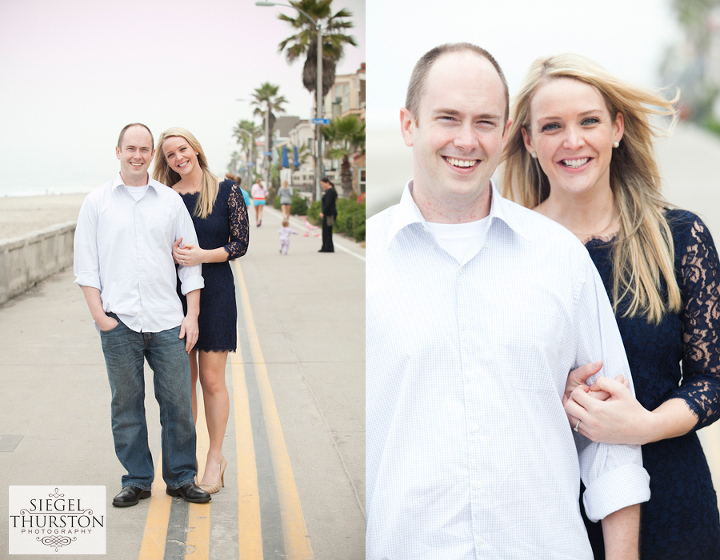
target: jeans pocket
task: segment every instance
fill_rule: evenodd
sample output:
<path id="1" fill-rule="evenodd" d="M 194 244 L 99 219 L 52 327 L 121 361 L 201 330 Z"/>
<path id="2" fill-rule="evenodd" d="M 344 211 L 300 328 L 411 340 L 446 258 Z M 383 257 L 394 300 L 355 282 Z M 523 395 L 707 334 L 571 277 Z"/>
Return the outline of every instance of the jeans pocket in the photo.
<path id="1" fill-rule="evenodd" d="M 119 320 L 118 323 L 116 326 L 109 330 L 105 331 L 99 329 L 99 331 L 101 334 L 101 335 L 105 334 L 109 334 L 115 331 L 120 327 L 121 323 Z"/>
<path id="2" fill-rule="evenodd" d="M 98 326 L 98 330 L 101 336 L 106 335 L 117 332 L 121 327 L 125 327 L 124 323 L 114 314 L 111 313 L 107 315 L 113 318 L 117 321 L 117 325 L 111 329 L 106 331 L 100 330 Z"/>

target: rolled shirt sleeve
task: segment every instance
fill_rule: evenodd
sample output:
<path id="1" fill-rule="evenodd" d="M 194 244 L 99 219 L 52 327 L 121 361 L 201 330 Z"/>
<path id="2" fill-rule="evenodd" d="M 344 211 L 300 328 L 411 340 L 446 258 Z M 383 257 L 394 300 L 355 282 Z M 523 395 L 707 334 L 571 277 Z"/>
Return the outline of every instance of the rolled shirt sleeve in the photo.
<path id="1" fill-rule="evenodd" d="M 78 285 L 92 287 L 102 291 L 102 286 L 99 271 L 99 261 L 97 239 L 97 224 L 98 218 L 97 197 L 91 194 L 86 197 L 80 209 L 74 237 L 74 269 L 75 281 Z"/>
<path id="2" fill-rule="evenodd" d="M 183 245 L 187 244 L 198 245 L 197 237 L 191 217 L 186 207 L 178 196 L 176 202 L 175 240 L 183 238 Z M 204 287 L 204 280 L 202 276 L 202 264 L 192 266 L 178 265 L 178 274 L 181 284 L 181 291 L 184 296 L 190 292 Z"/>
<path id="3" fill-rule="evenodd" d="M 595 522 L 618 510 L 634 504 L 646 502 L 650 499 L 649 476 L 642 464 L 641 448 L 637 445 L 627 445 L 595 443 L 579 433 L 573 433 L 579 456 L 581 476 L 586 488 L 583 500 L 588 517 Z M 631 374 L 614 314 L 601 279 L 589 256 L 584 267 L 585 279 L 579 286 L 575 318 L 575 326 L 578 337 L 577 360 L 576 367 L 597 360 L 599 355 L 603 361 L 603 369 L 590 380 L 592 381 L 601 375 L 612 379 L 621 374 L 630 382 L 630 390 L 634 392 Z"/>

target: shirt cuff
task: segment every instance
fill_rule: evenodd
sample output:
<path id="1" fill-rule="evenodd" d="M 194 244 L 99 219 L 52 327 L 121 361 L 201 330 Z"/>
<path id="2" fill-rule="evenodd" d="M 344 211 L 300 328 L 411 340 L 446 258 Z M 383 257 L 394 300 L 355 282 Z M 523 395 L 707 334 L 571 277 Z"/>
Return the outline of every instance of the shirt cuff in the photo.
<path id="1" fill-rule="evenodd" d="M 634 464 L 626 464 L 606 473 L 595 480 L 586 490 L 583 497 L 583 501 L 588 518 L 593 522 L 597 522 L 612 513 L 629 506 L 649 501 L 650 497 L 649 476 L 646 470 L 641 466 Z"/>
<path id="2" fill-rule="evenodd" d="M 101 291 L 101 285 L 99 276 L 89 273 L 81 273 L 76 276 L 75 283 L 82 287 L 84 286 L 89 287 L 95 288 Z"/>
<path id="3" fill-rule="evenodd" d="M 190 292 L 204 287 L 204 281 L 203 277 L 198 275 L 187 278 L 181 281 L 181 290 L 182 294 L 186 296 Z"/>

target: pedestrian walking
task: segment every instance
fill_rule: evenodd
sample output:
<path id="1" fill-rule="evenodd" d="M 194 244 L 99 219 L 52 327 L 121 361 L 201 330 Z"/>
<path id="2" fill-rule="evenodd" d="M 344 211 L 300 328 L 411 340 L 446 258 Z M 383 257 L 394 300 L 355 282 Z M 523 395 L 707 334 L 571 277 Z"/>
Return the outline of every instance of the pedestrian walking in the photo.
<path id="1" fill-rule="evenodd" d="M 259 177 L 251 189 L 251 193 L 253 200 L 255 209 L 256 221 L 256 227 L 260 227 L 262 223 L 263 208 L 266 203 L 266 198 L 268 194 L 268 190 L 262 185 L 262 181 Z"/>
<path id="2" fill-rule="evenodd" d="M 296 231 L 289 227 L 289 219 L 282 219 L 282 226 L 279 231 L 280 239 L 280 253 L 287 256 L 290 243 L 290 235 L 299 235 Z"/>
<path id="3" fill-rule="evenodd" d="M 283 219 L 289 220 L 290 216 L 291 207 L 292 201 L 292 189 L 288 185 L 287 180 L 284 180 L 281 187 L 278 192 L 280 199 L 281 211 Z"/>

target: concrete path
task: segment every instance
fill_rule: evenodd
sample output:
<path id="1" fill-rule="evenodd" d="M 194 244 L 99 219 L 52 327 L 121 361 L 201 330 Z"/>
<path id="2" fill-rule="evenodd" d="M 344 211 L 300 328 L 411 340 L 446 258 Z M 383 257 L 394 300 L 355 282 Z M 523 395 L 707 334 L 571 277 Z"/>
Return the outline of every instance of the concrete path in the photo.
<path id="1" fill-rule="evenodd" d="M 224 487 L 208 505 L 192 505 L 166 495 L 161 476 L 157 474 L 151 498 L 132 508 L 114 509 L 109 503 L 120 488 L 122 469 L 115 456 L 110 427 L 110 395 L 100 343 L 83 297 L 69 269 L 0 307 L 0 381 L 4 389 L 0 397 L 0 507 L 7 512 L 9 485 L 99 485 L 107 488 L 107 555 L 77 558 L 150 559 L 308 558 L 361 560 L 364 550 L 364 248 L 336 235 L 336 254 L 319 254 L 320 238 L 297 219 L 290 225 L 301 234 L 292 238 L 288 257 L 278 253 L 279 212 L 266 208 L 263 227 L 251 229 L 250 251 L 233 265 L 238 301 L 238 352 L 229 358 L 225 376 L 231 392 L 231 415 L 223 450 L 228 461 Z M 159 465 L 159 411 L 152 394 L 152 373 L 146 369 L 146 408 L 155 463 Z M 198 456 L 202 472 L 208 437 L 200 414 L 198 425 Z M 8 526 L 0 523 L 0 558 L 8 552 Z"/>

